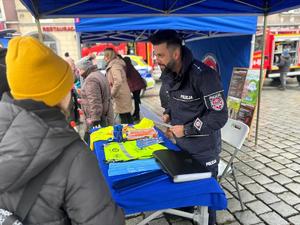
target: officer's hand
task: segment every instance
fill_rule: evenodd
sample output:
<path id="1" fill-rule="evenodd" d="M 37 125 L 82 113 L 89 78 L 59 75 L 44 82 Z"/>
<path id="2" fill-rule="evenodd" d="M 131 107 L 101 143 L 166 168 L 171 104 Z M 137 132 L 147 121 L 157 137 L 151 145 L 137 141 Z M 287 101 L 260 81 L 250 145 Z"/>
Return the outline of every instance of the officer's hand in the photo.
<path id="1" fill-rule="evenodd" d="M 174 125 L 176 126 L 172 126 L 170 129 L 174 135 L 178 138 L 180 138 L 184 136 L 184 126 L 182 125 Z"/>
<path id="2" fill-rule="evenodd" d="M 170 121 L 170 115 L 168 114 L 163 114 L 162 119 L 163 122 L 165 123 L 169 123 Z"/>
<path id="3" fill-rule="evenodd" d="M 172 131 L 171 132 L 170 128 L 167 128 L 166 132 L 164 133 L 167 138 L 170 139 L 174 138 Z"/>

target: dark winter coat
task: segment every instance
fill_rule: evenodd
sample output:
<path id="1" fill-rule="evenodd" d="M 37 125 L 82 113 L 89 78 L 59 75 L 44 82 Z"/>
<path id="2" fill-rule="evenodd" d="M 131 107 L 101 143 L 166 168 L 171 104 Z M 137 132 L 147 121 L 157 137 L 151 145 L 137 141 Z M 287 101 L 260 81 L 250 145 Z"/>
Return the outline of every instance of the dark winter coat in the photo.
<path id="1" fill-rule="evenodd" d="M 219 158 L 219 154 L 221 150 L 221 134 L 220 130 L 225 124 L 228 118 L 226 102 L 220 78 L 217 72 L 201 62 L 194 59 L 189 49 L 182 47 L 182 68 L 180 74 L 175 74 L 171 72 L 166 73 L 168 85 L 168 89 L 169 99 L 167 111 L 170 115 L 172 125 L 184 125 L 184 130 L 185 136 L 181 138 L 176 138 L 177 145 L 182 149 L 188 152 L 196 159 L 210 170 L 215 171 L 218 165 Z"/>
<path id="2" fill-rule="evenodd" d="M 163 71 L 160 78 L 161 82 L 161 85 L 159 93 L 161 105 L 164 109 L 164 114 L 169 114 L 168 106 L 170 99 L 169 92 L 170 86 L 172 82 L 173 78 L 165 71 Z"/>
<path id="3" fill-rule="evenodd" d="M 36 224 L 59 225 L 69 224 L 68 220 L 73 224 L 96 225 L 124 225 L 124 220 L 123 213 L 112 200 L 109 190 L 99 169 L 95 156 L 81 140 L 78 134 L 68 126 L 64 116 L 57 107 L 49 107 L 42 103 L 29 100 L 14 101 L 5 94 L 0 104 L 0 207 L 8 210 L 14 212 L 22 195 L 26 183 L 54 161 L 57 157 L 65 151 L 76 151 L 78 152 L 72 161 L 71 166 L 66 168 L 65 163 L 67 159 L 64 154 L 60 160 L 54 162 L 55 167 L 42 187 L 38 197 L 27 217 L 25 224 L 32 225 Z"/>
<path id="4" fill-rule="evenodd" d="M 280 61 L 278 65 L 279 69 L 279 72 L 284 72 L 282 73 L 289 72 L 289 70 L 291 63 L 291 56 L 289 54 L 286 56 L 282 56 L 280 57 Z"/>
<path id="5" fill-rule="evenodd" d="M 126 57 L 125 56 L 124 61 L 126 64 L 126 74 L 128 85 L 130 89 L 131 92 L 137 91 L 146 88 L 146 84 L 145 82 L 139 73 L 132 64 L 130 58 Z"/>
<path id="6" fill-rule="evenodd" d="M 106 126 L 113 125 L 114 122 L 112 101 L 111 97 L 109 84 L 107 78 L 101 73 L 96 69 L 89 73 L 85 79 L 81 89 L 81 102 L 82 108 L 84 112 L 85 118 L 86 120 L 90 119 L 93 122 L 100 121 L 101 126 Z"/>

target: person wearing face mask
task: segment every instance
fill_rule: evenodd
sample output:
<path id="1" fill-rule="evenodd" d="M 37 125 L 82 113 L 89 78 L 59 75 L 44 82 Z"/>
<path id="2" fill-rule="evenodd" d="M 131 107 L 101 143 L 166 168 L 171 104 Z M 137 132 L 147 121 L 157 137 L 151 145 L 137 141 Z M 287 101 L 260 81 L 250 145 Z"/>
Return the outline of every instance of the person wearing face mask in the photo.
<path id="1" fill-rule="evenodd" d="M 84 80 L 81 90 L 81 106 L 85 116 L 86 127 L 84 140 L 88 141 L 89 133 L 90 128 L 99 126 L 104 127 L 109 126 L 114 124 L 113 112 L 112 103 L 109 84 L 107 78 L 98 70 L 97 66 L 92 63 L 90 57 L 86 56 L 79 60 L 76 65 L 80 75 Z"/>
<path id="2" fill-rule="evenodd" d="M 280 84 L 279 89 L 284 90 L 286 89 L 286 80 L 287 74 L 289 71 L 290 66 L 292 61 L 289 53 L 289 49 L 284 49 L 281 56 L 280 55 L 280 60 L 277 66 L 278 66 L 280 74 L 280 78 L 281 86 Z"/>
<path id="3" fill-rule="evenodd" d="M 178 36 L 177 32 L 173 30 L 161 30 L 156 33 L 150 38 L 158 63 L 162 70 L 162 85 L 161 96 L 166 96 L 161 105 L 166 109 L 163 115 L 163 121 L 172 125 L 170 129 L 174 136 L 177 144 L 182 150 L 187 152 L 196 160 L 210 171 L 212 172 L 213 177 L 217 178 L 218 170 L 219 156 L 221 149 L 221 134 L 220 129 L 224 126 L 227 121 L 228 117 L 226 102 L 220 77 L 218 73 L 203 63 L 193 58 L 191 51 L 186 47 L 182 45 L 182 41 Z M 216 214 L 214 210 L 209 210 L 209 224 L 212 225 L 216 223 Z"/>
<path id="4" fill-rule="evenodd" d="M 24 224 L 54 224 L 58 225 L 71 224 L 82 224 L 91 225 L 95 224 L 112 225 L 125 225 L 123 212 L 114 202 L 102 174 L 99 170 L 95 154 L 90 151 L 79 135 L 69 125 L 66 118 L 69 114 L 69 108 L 71 97 L 71 89 L 73 85 L 73 77 L 70 66 L 50 49 L 33 37 L 17 37 L 10 40 L 6 57 L 7 77 L 11 95 L 4 94 L 0 104 L 0 208 L 15 212 L 27 184 L 49 166 L 55 166 L 41 187 L 36 199 L 26 217 Z"/>

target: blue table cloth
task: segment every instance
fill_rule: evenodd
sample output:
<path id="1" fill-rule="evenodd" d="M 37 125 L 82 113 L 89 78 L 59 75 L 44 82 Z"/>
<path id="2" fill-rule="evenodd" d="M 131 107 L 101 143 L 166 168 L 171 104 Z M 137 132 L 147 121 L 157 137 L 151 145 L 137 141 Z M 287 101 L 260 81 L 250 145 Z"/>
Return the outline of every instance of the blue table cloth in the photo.
<path id="1" fill-rule="evenodd" d="M 123 208 L 126 214 L 129 214 L 147 211 L 151 211 L 172 208 L 191 206 L 207 206 L 217 210 L 227 209 L 227 200 L 224 192 L 216 180 L 213 178 L 204 179 L 196 181 L 177 183 L 173 183 L 167 175 L 163 175 L 139 187 L 120 192 L 118 192 L 112 188 L 113 182 L 117 179 L 122 179 L 128 177 L 128 175 L 122 175 L 115 177 L 108 177 L 108 164 L 105 163 L 105 158 L 103 149 L 103 145 L 107 141 L 99 141 L 94 143 L 94 151 L 98 160 L 100 169 L 101 169 L 114 199 L 119 206 Z M 165 137 L 161 131 L 158 131 L 160 136 L 164 139 L 164 145 L 170 149 L 179 150 L 178 147 Z"/>

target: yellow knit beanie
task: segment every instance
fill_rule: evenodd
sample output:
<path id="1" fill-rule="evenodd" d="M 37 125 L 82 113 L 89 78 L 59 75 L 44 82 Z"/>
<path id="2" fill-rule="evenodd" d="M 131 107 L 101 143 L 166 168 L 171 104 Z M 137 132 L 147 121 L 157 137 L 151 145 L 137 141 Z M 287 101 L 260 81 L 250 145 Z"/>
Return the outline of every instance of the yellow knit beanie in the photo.
<path id="1" fill-rule="evenodd" d="M 27 36 L 25 37 L 16 37 L 10 40 L 6 57 L 7 71 L 7 77 L 12 96 L 16 99 L 32 99 L 36 101 L 41 101 L 50 106 L 56 106 L 70 91 L 73 84 L 73 77 L 70 66 L 67 62 L 57 55 L 49 48 L 44 45 L 36 39 L 32 37 Z"/>

